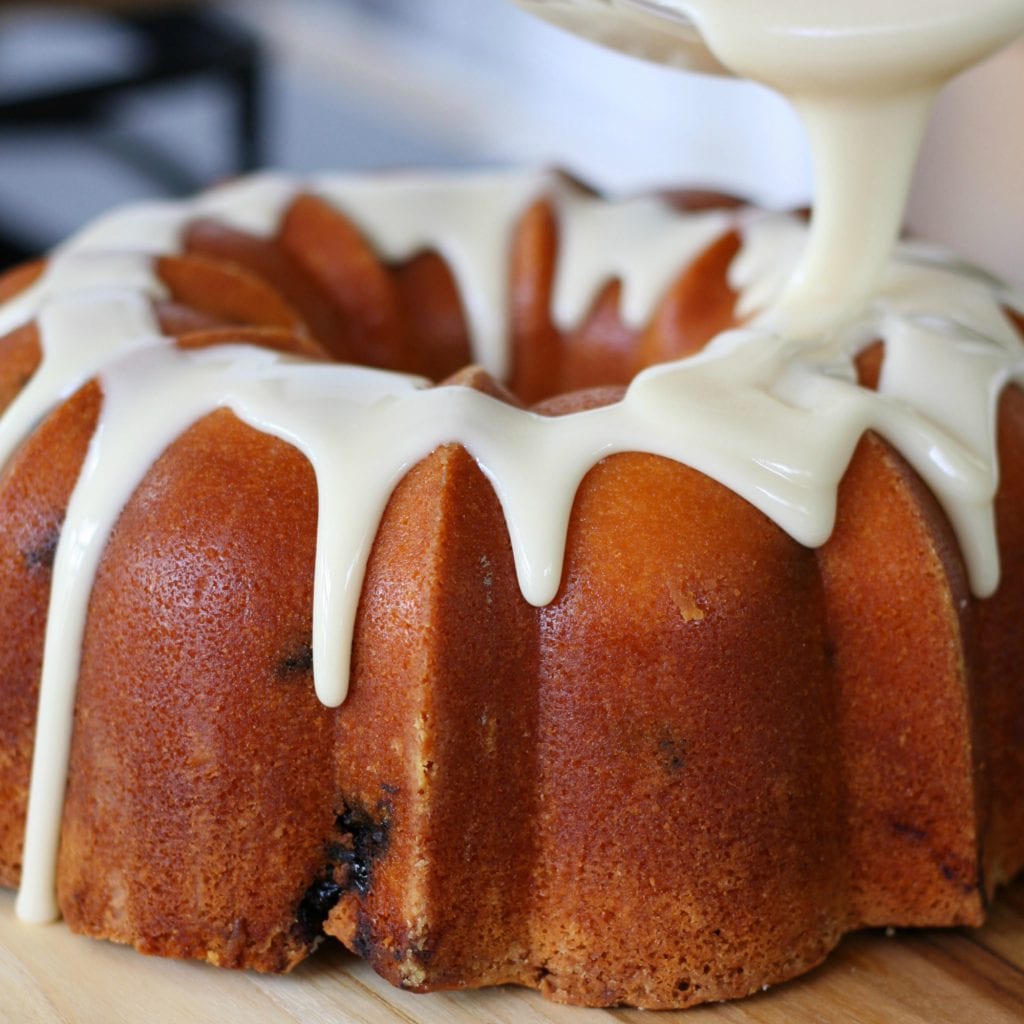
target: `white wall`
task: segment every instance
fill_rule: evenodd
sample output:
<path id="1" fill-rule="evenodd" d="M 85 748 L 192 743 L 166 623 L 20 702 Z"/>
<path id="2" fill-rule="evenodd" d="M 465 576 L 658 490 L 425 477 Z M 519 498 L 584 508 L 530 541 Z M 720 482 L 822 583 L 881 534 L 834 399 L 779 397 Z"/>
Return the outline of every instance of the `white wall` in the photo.
<path id="1" fill-rule="evenodd" d="M 237 7 L 258 22 L 286 62 L 298 62 L 340 95 L 376 108 L 417 134 L 425 128 L 465 162 L 552 163 L 571 169 L 605 189 L 618 190 L 681 182 L 715 184 L 772 204 L 804 202 L 809 192 L 809 175 L 802 137 L 793 116 L 779 98 L 746 83 L 688 75 L 650 66 L 574 38 L 524 13 L 507 0 L 303 0 L 301 17 L 296 16 L 299 5 L 278 0 L 244 0 Z"/>
<path id="2" fill-rule="evenodd" d="M 956 248 L 959 252 L 1024 286 L 1024 40 L 964 76 L 940 98 L 921 156 L 908 217 L 909 226 L 917 234 Z"/>

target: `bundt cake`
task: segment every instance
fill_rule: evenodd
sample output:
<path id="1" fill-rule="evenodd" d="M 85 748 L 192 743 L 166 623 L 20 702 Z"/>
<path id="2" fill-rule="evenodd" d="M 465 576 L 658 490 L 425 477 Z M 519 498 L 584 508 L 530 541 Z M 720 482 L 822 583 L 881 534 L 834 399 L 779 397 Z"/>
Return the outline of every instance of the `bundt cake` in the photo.
<path id="1" fill-rule="evenodd" d="M 981 923 L 994 890 L 1024 865 L 1024 414 L 1021 300 L 979 273 L 917 244 L 900 247 L 865 314 L 828 343 L 788 347 L 748 322 L 784 281 L 807 235 L 803 220 L 691 193 L 608 203 L 558 175 L 289 180 L 269 175 L 222 187 L 191 202 L 129 208 L 89 227 L 49 258 L 0 280 L 0 625 L 0 883 L 21 887 L 19 913 L 40 921 L 59 911 L 72 929 L 155 953 L 265 971 L 286 971 L 332 934 L 398 985 L 417 990 L 519 983 L 570 1002 L 668 1007 L 742 995 L 807 970 L 855 927 Z"/>

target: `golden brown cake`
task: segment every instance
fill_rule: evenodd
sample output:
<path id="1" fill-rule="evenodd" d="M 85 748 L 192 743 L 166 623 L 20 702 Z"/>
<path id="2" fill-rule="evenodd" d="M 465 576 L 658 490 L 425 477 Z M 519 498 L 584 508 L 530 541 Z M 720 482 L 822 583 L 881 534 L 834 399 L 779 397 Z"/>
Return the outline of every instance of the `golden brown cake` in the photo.
<path id="1" fill-rule="evenodd" d="M 355 622 L 348 699 L 329 708 L 314 693 L 312 613 L 318 521 L 318 479 L 298 447 L 254 428 L 225 406 L 202 417 L 159 455 L 117 518 L 89 593 L 56 877 L 60 911 L 71 929 L 156 953 L 266 971 L 288 970 L 332 934 L 397 985 L 417 990 L 519 983 L 566 1002 L 667 1007 L 741 996 L 809 969 L 849 930 L 868 926 L 980 924 L 996 889 L 1024 865 L 1024 394 L 1008 385 L 999 400 L 997 528 L 1002 583 L 990 598 L 975 598 L 949 517 L 906 458 L 872 431 L 863 435 L 839 483 L 836 525 L 821 547 L 805 546 L 723 483 L 666 456 L 627 450 L 596 459 L 575 493 L 556 597 L 540 608 L 524 599 L 494 477 L 460 444 L 441 444 L 400 478 L 375 533 Z M 429 246 L 395 259 L 375 255 L 367 230 L 320 191 L 292 184 L 271 231 L 259 234 L 202 207 L 175 207 L 175 252 L 148 260 L 152 286 L 136 287 L 166 347 L 267 346 L 302 360 L 337 359 L 426 376 L 549 419 L 614 407 L 642 369 L 694 353 L 740 319 L 735 264 L 758 229 L 752 213 L 675 195 L 667 220 L 701 227 L 698 242 L 639 326 L 622 313 L 629 280 L 609 274 L 570 329 L 554 313 L 570 221 L 564 203 L 531 191 L 512 218 L 506 383 L 473 366 L 471 316 L 451 261 Z M 0 477 L 0 882 L 18 886 L 47 614 L 60 531 L 104 404 L 104 377 L 90 373 L 27 434 Z M 1 280 L 0 396 L 10 406 L 41 365 L 57 279 L 89 249 L 87 243 Z M 886 359 L 883 345 L 864 343 L 855 360 L 864 392 L 876 387 Z"/>

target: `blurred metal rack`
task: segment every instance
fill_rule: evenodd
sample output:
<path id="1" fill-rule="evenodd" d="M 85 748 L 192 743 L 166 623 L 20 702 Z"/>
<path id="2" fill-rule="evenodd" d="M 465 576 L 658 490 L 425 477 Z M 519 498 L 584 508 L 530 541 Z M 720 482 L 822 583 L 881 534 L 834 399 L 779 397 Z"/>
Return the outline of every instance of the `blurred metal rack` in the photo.
<path id="1" fill-rule="evenodd" d="M 193 173 L 173 148 L 139 136 L 107 137 L 95 130 L 115 116 L 120 103 L 157 87 L 200 78 L 218 83 L 232 99 L 232 148 L 224 174 L 242 173 L 260 167 L 263 157 L 262 118 L 263 51 L 255 35 L 239 23 L 203 6 L 190 4 L 183 6 L 128 6 L 103 13 L 131 36 L 135 58 L 128 69 L 118 68 L 51 87 L 41 86 L 0 95 L 0 135 L 57 130 L 75 131 L 77 137 L 112 153 L 152 180 L 164 192 L 175 195 L 188 194 L 204 184 L 204 177 Z M 0 267 L 36 255 L 41 244 L 5 228 L 3 214 L 0 209 Z"/>

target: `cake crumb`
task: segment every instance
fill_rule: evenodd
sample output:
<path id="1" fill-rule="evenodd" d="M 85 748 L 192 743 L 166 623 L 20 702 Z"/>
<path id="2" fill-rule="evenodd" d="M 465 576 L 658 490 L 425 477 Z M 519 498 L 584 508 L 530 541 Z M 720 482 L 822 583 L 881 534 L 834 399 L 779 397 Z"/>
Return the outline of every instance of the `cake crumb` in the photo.
<path id="1" fill-rule="evenodd" d="M 700 622 L 704 620 L 706 613 L 701 607 L 692 593 L 680 587 L 674 581 L 669 583 L 669 592 L 672 599 L 682 617 L 684 622 Z"/>

